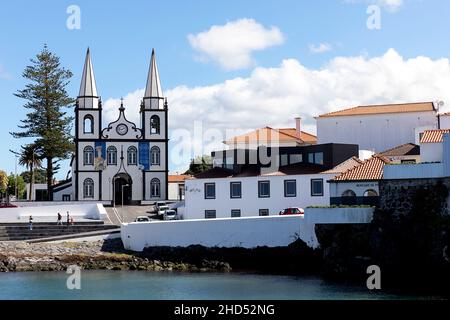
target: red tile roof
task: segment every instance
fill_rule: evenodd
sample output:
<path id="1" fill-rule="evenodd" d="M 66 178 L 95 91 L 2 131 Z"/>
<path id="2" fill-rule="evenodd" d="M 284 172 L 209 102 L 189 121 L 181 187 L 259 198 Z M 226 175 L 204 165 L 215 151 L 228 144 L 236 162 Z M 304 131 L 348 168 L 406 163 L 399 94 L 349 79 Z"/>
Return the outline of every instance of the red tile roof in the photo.
<path id="1" fill-rule="evenodd" d="M 412 143 L 406 143 L 379 153 L 379 155 L 388 157 L 389 156 L 393 157 L 394 156 L 418 155 L 420 155 L 420 147 Z"/>
<path id="2" fill-rule="evenodd" d="M 339 174 L 347 171 L 364 162 L 358 158 L 354 156 L 352 157 L 333 168 L 323 172 L 323 173 L 330 174 Z"/>
<path id="3" fill-rule="evenodd" d="M 374 180 L 378 180 L 382 179 L 383 173 L 383 169 L 384 165 L 391 162 L 386 158 L 381 156 L 374 156 L 367 160 L 366 160 L 359 165 L 345 172 L 330 181 L 356 181 L 363 180 L 361 181 Z"/>
<path id="4" fill-rule="evenodd" d="M 447 133 L 450 133 L 450 129 L 443 129 L 439 130 L 425 130 L 421 138 L 420 143 L 438 143 L 443 141 L 443 135 Z"/>
<path id="5" fill-rule="evenodd" d="M 309 133 L 302 131 L 300 137 L 297 136 L 296 128 L 287 128 L 275 129 L 267 126 L 253 131 L 246 134 L 240 135 L 227 140 L 223 143 L 230 144 L 238 143 L 267 142 L 288 142 L 309 143 L 313 144 L 317 143 L 317 137 Z"/>
<path id="6" fill-rule="evenodd" d="M 168 175 L 168 181 L 169 183 L 174 182 L 183 182 L 187 179 L 192 177 L 189 175 Z"/>
<path id="7" fill-rule="evenodd" d="M 328 113 L 319 116 L 319 118 L 333 117 L 342 116 L 367 115 L 377 114 L 396 113 L 416 112 L 435 111 L 434 106 L 432 102 L 424 102 L 420 103 L 415 103 L 395 104 L 377 105 L 359 106 L 355 107 Z"/>

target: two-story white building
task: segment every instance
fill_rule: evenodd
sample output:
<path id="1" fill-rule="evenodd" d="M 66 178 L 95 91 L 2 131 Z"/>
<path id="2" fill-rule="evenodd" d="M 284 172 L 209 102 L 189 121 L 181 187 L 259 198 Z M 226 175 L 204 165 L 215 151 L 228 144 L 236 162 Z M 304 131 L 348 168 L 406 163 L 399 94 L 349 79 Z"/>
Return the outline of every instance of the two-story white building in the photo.
<path id="1" fill-rule="evenodd" d="M 438 120 L 436 106 L 431 102 L 425 102 L 423 103 L 414 103 L 360 106 L 342 110 L 321 115 L 316 117 L 318 144 L 334 142 L 332 143 L 337 143 L 358 144 L 360 150 L 370 150 L 376 153 L 393 148 L 397 146 L 409 143 L 419 144 L 421 133 L 428 129 L 438 129 Z"/>

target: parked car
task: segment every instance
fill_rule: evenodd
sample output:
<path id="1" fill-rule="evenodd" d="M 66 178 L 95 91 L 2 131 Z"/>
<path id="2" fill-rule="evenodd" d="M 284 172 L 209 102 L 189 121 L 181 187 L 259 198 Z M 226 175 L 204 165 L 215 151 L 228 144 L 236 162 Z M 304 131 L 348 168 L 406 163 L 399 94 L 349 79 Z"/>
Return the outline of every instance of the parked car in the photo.
<path id="1" fill-rule="evenodd" d="M 304 210 L 301 208 L 295 207 L 291 207 L 293 208 L 287 208 L 281 211 L 280 210 L 280 215 L 289 215 L 304 214 Z"/>
<path id="2" fill-rule="evenodd" d="M 159 201 L 155 203 L 156 214 L 159 216 L 165 215 L 164 214 L 165 211 L 170 209 L 167 203 L 163 201 Z"/>
<path id="3" fill-rule="evenodd" d="M 149 217 L 145 216 L 138 216 L 137 218 L 136 216 L 135 222 L 149 222 L 151 221 Z"/>
<path id="4" fill-rule="evenodd" d="M 163 217 L 164 217 L 164 220 L 178 220 L 179 218 L 177 212 L 174 210 L 173 210 L 169 209 L 171 210 L 166 210 Z"/>

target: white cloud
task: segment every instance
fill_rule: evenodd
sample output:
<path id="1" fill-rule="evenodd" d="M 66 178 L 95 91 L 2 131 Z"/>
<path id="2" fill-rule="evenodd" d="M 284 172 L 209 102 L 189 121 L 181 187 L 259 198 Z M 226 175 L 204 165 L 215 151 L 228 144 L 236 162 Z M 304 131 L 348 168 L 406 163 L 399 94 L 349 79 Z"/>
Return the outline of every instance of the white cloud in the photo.
<path id="1" fill-rule="evenodd" d="M 254 62 L 251 55 L 255 51 L 263 50 L 272 46 L 279 45 L 284 42 L 284 37 L 280 30 L 276 27 L 267 28 L 252 19 L 241 19 L 222 25 L 214 25 L 207 31 L 201 32 L 195 35 L 191 34 L 188 35 L 188 40 L 191 46 L 201 54 L 200 60 L 211 60 L 217 63 L 225 70 L 235 70 L 250 67 Z"/>
<path id="2" fill-rule="evenodd" d="M 323 53 L 331 50 L 332 48 L 332 46 L 330 44 L 326 43 L 321 43 L 317 45 L 311 44 L 309 46 L 309 50 L 313 53 Z"/>
<path id="3" fill-rule="evenodd" d="M 450 109 L 450 63 L 448 59 L 433 60 L 422 56 L 406 59 L 399 55 L 394 49 L 390 49 L 382 56 L 370 58 L 364 56 L 348 57 L 337 57 L 331 60 L 322 69 L 311 69 L 304 66 L 296 59 L 284 59 L 279 67 L 271 68 L 257 67 L 248 78 L 236 78 L 217 84 L 199 87 L 179 86 L 167 91 L 169 106 L 169 122 L 172 135 L 176 129 L 184 129 L 192 134 L 195 121 L 202 123 L 203 129 L 217 129 L 224 134 L 227 129 L 238 129 L 234 134 L 268 125 L 276 127 L 295 127 L 294 117 L 299 114 L 303 120 L 303 128 L 315 133 L 315 121 L 313 117 L 331 111 L 362 104 L 393 103 L 444 100 L 447 104 L 445 109 Z M 140 99 L 143 95 L 143 88 L 124 97 L 128 119 L 138 123 Z M 105 103 L 106 117 L 108 121 L 116 120 L 120 99 L 110 100 Z M 202 145 L 202 138 L 197 136 L 189 143 L 199 149 Z M 220 147 L 218 141 L 209 148 Z"/>

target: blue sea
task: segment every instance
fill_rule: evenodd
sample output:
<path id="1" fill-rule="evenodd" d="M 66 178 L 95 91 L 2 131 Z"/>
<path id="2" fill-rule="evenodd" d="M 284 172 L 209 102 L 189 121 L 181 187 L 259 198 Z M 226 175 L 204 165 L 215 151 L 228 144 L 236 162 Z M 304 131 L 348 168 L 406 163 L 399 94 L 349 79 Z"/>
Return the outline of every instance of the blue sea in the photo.
<path id="1" fill-rule="evenodd" d="M 400 295 L 381 291 L 370 291 L 364 286 L 336 284 L 327 282 L 318 277 L 266 275 L 239 273 L 186 273 L 131 271 L 81 271 L 80 289 L 68 290 L 67 285 L 67 279 L 69 275 L 63 272 L 0 273 L 0 299 L 5 300 L 13 299 L 26 300 L 42 299 L 85 300 L 95 299 L 106 300 L 119 299 L 148 300 L 172 299 L 179 300 L 189 299 L 200 300 L 210 300 L 247 299 L 251 300 L 272 299 L 321 300 L 336 299 L 340 300 L 393 299 L 433 299 L 437 297 Z"/>

